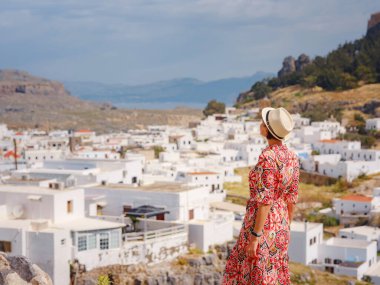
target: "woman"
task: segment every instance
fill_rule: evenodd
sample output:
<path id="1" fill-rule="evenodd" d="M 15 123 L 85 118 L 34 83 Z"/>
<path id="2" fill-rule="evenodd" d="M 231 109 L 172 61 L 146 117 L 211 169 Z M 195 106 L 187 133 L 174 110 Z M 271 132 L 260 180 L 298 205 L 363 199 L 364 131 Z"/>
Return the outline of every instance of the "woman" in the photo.
<path id="1" fill-rule="evenodd" d="M 229 256 L 226 265 L 222 284 L 279 284 L 283 285 L 290 284 L 290 279 L 288 263 L 288 247 L 290 235 L 290 224 L 293 214 L 294 206 L 298 198 L 299 170 L 298 156 L 286 146 L 283 142 L 289 135 L 294 126 L 293 119 L 287 110 L 281 107 L 276 109 L 268 107 L 262 110 L 262 122 L 260 126 L 260 134 L 267 138 L 268 145 L 262 152 L 255 167 L 249 172 L 250 197 L 247 202 L 246 213 L 238 239 Z"/>

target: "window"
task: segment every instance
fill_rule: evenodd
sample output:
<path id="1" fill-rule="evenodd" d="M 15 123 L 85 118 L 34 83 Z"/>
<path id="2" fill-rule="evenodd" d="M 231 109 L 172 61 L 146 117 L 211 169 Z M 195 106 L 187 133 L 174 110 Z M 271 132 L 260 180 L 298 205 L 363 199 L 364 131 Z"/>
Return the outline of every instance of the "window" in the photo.
<path id="1" fill-rule="evenodd" d="M 110 248 L 118 248 L 119 246 L 119 231 L 117 230 L 113 230 L 115 231 L 111 231 L 110 244 Z"/>
<path id="2" fill-rule="evenodd" d="M 67 202 L 67 213 L 72 213 L 73 211 L 73 202 L 74 201 L 70 200 L 68 201 Z"/>
<path id="3" fill-rule="evenodd" d="M 95 249 L 96 247 L 96 235 L 94 232 L 93 234 L 89 234 L 88 237 L 88 249 Z"/>
<path id="4" fill-rule="evenodd" d="M 78 237 L 78 251 L 82 251 L 87 250 L 87 236 L 85 235 L 83 235 Z"/>
<path id="5" fill-rule="evenodd" d="M 66 239 L 61 239 L 61 245 L 65 245 L 66 243 Z"/>
<path id="6" fill-rule="evenodd" d="M 327 264 L 331 263 L 331 259 L 329 258 L 325 258 L 325 263 Z"/>
<path id="7" fill-rule="evenodd" d="M 313 238 L 313 243 L 316 243 L 316 237 Z"/>
<path id="8" fill-rule="evenodd" d="M 99 237 L 100 243 L 100 249 L 102 250 L 106 249 L 109 249 L 109 234 L 107 233 L 100 233 Z"/>
<path id="9" fill-rule="evenodd" d="M 5 252 L 11 252 L 12 250 L 11 242 L 9 241 L 0 241 L 0 251 Z"/>
<path id="10" fill-rule="evenodd" d="M 191 211 L 190 209 L 188 213 L 189 219 L 190 220 L 194 219 L 194 209 L 191 209 Z"/>
<path id="11" fill-rule="evenodd" d="M 312 245 L 313 244 L 313 240 L 311 238 L 309 241 L 309 245 Z"/>

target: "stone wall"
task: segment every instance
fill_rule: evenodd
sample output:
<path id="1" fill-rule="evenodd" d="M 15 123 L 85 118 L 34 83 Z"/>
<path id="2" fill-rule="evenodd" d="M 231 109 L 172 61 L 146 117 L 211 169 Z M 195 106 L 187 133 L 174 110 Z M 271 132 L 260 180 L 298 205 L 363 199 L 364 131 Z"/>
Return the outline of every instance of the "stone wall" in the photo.
<path id="1" fill-rule="evenodd" d="M 300 170 L 300 182 L 308 184 L 313 184 L 317 186 L 329 185 L 333 184 L 338 180 L 335 178 L 326 176 L 316 173 L 311 173 Z"/>

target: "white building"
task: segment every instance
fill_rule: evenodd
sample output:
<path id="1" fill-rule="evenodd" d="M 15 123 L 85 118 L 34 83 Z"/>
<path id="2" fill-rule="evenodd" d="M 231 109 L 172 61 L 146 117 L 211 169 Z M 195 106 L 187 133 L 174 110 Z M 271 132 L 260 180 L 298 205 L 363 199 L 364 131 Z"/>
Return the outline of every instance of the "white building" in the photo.
<path id="1" fill-rule="evenodd" d="M 339 230 L 339 235 L 337 236 L 341 238 L 354 239 L 370 241 L 375 241 L 377 245 L 377 250 L 380 251 L 380 228 L 376 227 L 364 226 L 360 226 L 358 227 L 344 228 Z"/>
<path id="2" fill-rule="evenodd" d="M 315 268 L 335 274 L 353 276 L 359 280 L 363 277 L 365 272 L 377 262 L 376 242 L 372 241 L 338 238 L 330 238 L 319 245 L 318 250 L 318 257 L 317 262 L 309 265 Z"/>
<path id="3" fill-rule="evenodd" d="M 357 194 L 349 194 L 339 198 L 333 199 L 333 207 L 335 211 L 338 216 L 347 215 L 364 215 L 366 216 L 370 214 L 371 210 L 375 209 L 376 206 L 380 204 L 380 200 L 377 196 L 376 198 Z"/>
<path id="4" fill-rule="evenodd" d="M 302 222 L 292 221 L 290 230 L 290 242 L 288 251 L 289 257 L 291 261 L 298 262 L 307 265 L 312 263 L 316 263 L 318 258 L 318 249 L 319 245 L 323 242 L 323 224 L 319 223 Z"/>
<path id="5" fill-rule="evenodd" d="M 139 207 L 147 206 L 160 208 L 164 213 L 158 215 L 154 215 L 153 219 L 165 221 L 170 221 L 188 226 L 188 240 L 190 244 L 194 244 L 203 251 L 207 251 L 210 245 L 221 243 L 232 239 L 233 235 L 233 226 L 234 216 L 232 212 L 228 213 L 216 211 L 211 213 L 209 210 L 209 192 L 207 188 L 188 184 L 169 182 L 162 182 L 148 185 L 143 185 L 136 187 L 118 184 L 86 188 L 86 207 L 90 216 L 96 215 L 99 211 L 100 206 L 102 215 L 120 216 L 131 211 L 129 210 Z"/>
<path id="6" fill-rule="evenodd" d="M 90 224 L 93 232 L 100 236 L 109 234 L 110 229 L 116 229 L 118 241 L 117 247 L 121 248 L 121 224 L 117 223 L 98 221 L 93 221 L 84 217 L 84 191 L 80 189 L 53 190 L 41 187 L 0 185 L 0 192 L 0 238 L 1 246 L 11 255 L 23 255 L 30 258 L 32 262 L 38 265 L 52 277 L 54 284 L 68 285 L 69 279 L 69 262 L 80 257 L 81 246 L 79 241 L 83 231 L 87 231 Z M 107 249 L 102 244 L 101 238 L 94 241 L 92 259 Z M 113 264 L 112 259 L 107 258 L 113 254 L 108 254 L 103 264 Z"/>
<path id="7" fill-rule="evenodd" d="M 369 130 L 374 130 L 379 131 L 380 129 L 380 118 L 373 118 L 371 119 L 367 119 L 366 122 L 366 129 Z"/>
<path id="8" fill-rule="evenodd" d="M 319 128 L 320 131 L 327 131 L 331 133 L 332 138 L 336 138 L 339 134 L 343 134 L 346 133 L 346 129 L 342 126 L 341 126 L 339 122 L 335 121 L 330 121 L 324 120 L 326 121 L 318 122 L 313 122 L 312 121 L 311 126 L 318 128 Z"/>

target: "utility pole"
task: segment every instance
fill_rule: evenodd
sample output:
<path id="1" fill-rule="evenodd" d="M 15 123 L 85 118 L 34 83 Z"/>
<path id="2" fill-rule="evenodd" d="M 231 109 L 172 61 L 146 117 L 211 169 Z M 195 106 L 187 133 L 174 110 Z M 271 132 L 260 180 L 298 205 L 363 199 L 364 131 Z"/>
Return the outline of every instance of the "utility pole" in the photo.
<path id="1" fill-rule="evenodd" d="M 15 169 L 18 170 L 17 155 L 17 143 L 16 138 L 13 138 L 14 150 L 14 155 Z"/>

